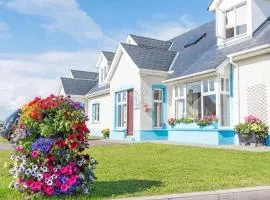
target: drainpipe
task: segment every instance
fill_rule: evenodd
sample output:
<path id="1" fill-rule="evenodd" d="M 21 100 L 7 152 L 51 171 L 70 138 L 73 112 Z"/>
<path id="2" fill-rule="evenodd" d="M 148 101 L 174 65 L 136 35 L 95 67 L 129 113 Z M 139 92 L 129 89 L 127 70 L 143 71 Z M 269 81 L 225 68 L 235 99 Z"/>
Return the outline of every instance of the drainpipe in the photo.
<path id="1" fill-rule="evenodd" d="M 238 109 L 237 107 L 238 113 L 238 123 L 240 123 L 240 81 L 239 83 L 240 77 L 239 73 L 240 69 L 239 71 L 239 66 L 233 61 L 232 56 L 229 56 L 229 60 L 230 64 L 231 64 L 235 67 L 237 68 L 237 81 L 238 91 L 237 95 L 238 101 Z"/>

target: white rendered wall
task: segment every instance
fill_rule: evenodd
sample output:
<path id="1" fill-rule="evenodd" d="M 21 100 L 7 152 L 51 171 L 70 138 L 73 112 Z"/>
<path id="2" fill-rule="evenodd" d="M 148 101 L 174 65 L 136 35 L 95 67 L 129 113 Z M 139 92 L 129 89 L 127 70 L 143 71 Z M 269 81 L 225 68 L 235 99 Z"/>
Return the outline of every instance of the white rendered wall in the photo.
<path id="1" fill-rule="evenodd" d="M 153 111 L 152 104 L 153 100 L 152 97 L 153 95 L 152 86 L 155 84 L 161 85 L 163 80 L 165 80 L 166 76 L 155 76 L 145 75 L 141 75 L 141 104 L 140 108 L 141 112 L 141 130 L 152 130 L 153 126 L 152 112 Z M 145 112 L 144 109 L 144 105 L 148 105 L 150 109 L 148 112 Z M 166 117 L 168 112 L 168 107 L 167 105 L 166 112 Z M 167 120 L 167 117 L 164 119 Z M 168 100 L 167 98 L 166 102 Z"/>
<path id="2" fill-rule="evenodd" d="M 115 100 L 115 93 L 121 91 L 128 89 L 134 89 L 134 123 L 133 121 L 134 130 L 140 130 L 140 108 L 139 110 L 140 98 L 139 96 L 140 92 L 140 81 L 139 70 L 135 64 L 128 55 L 124 52 L 123 52 L 122 56 L 116 68 L 111 80 L 110 84 L 111 96 L 111 100 L 113 103 L 113 108 L 114 110 Z M 113 129 L 113 122 L 110 128 Z M 112 121 L 114 121 L 114 117 L 113 116 Z"/>
<path id="3" fill-rule="evenodd" d="M 108 128 L 112 127 L 113 121 L 113 110 L 114 106 L 109 93 L 108 94 L 102 95 L 95 97 L 89 98 L 88 101 L 88 114 L 89 120 L 87 123 L 89 129 L 92 130 L 93 135 L 96 134 L 102 130 L 106 128 Z M 93 122 L 92 115 L 92 105 L 96 103 L 99 103 L 100 105 L 100 122 Z"/>
<path id="4" fill-rule="evenodd" d="M 252 114 L 257 114 L 258 117 L 265 116 L 265 109 L 267 112 L 267 116 L 266 120 L 269 125 L 270 119 L 270 80 L 269 76 L 270 72 L 270 54 L 266 54 L 264 55 L 255 57 L 244 60 L 238 63 L 239 67 L 239 71 L 240 97 L 240 121 L 243 121 L 245 116 Z M 261 88 L 261 86 L 266 87 L 266 96 L 267 104 L 264 109 L 259 108 L 256 112 L 258 113 L 249 113 L 248 105 L 252 104 L 247 101 L 250 97 L 250 92 L 251 87 L 256 87 Z M 260 107 L 265 99 L 257 99 L 258 103 L 254 106 Z M 259 89 L 255 91 L 255 93 L 261 90 Z M 235 69 L 235 70 L 237 74 L 237 69 Z M 237 88 L 235 90 L 237 93 Z"/>

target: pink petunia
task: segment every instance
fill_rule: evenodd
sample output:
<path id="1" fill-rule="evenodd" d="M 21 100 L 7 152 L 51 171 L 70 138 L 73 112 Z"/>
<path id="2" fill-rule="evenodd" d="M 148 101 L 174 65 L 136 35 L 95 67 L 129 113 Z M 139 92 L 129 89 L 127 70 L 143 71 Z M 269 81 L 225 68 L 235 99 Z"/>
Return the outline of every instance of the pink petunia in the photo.
<path id="1" fill-rule="evenodd" d="M 39 157 L 38 156 L 38 150 L 34 150 L 32 153 L 32 157 L 35 158 Z"/>
<path id="2" fill-rule="evenodd" d="M 44 186 L 44 191 L 47 195 L 52 196 L 54 193 L 54 188 L 51 186 Z"/>
<path id="3" fill-rule="evenodd" d="M 39 191 L 41 188 L 41 183 L 39 182 L 34 182 L 31 187 L 32 190 L 35 191 Z"/>
<path id="4" fill-rule="evenodd" d="M 73 167 L 69 165 L 66 167 L 66 172 L 68 175 L 72 175 L 73 171 Z"/>
<path id="5" fill-rule="evenodd" d="M 65 173 L 63 174 L 67 173 L 67 169 L 68 168 L 65 167 L 61 168 L 61 173 Z"/>
<path id="6" fill-rule="evenodd" d="M 60 189 L 61 189 L 62 192 L 66 192 L 69 188 L 70 187 L 66 184 L 63 184 Z"/>

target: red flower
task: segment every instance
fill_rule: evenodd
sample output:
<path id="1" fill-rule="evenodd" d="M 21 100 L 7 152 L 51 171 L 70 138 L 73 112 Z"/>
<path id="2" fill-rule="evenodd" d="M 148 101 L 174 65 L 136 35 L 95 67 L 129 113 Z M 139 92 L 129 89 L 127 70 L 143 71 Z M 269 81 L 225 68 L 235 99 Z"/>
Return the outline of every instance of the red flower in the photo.
<path id="1" fill-rule="evenodd" d="M 74 140 L 76 136 L 74 133 L 72 134 L 70 134 L 68 138 L 70 140 Z"/>
<path id="2" fill-rule="evenodd" d="M 55 159 L 54 155 L 50 153 L 49 155 L 48 153 L 48 157 L 49 161 L 54 161 Z"/>
<path id="3" fill-rule="evenodd" d="M 76 149 L 78 147 L 78 143 L 76 142 L 72 142 L 71 144 L 71 148 L 74 149 Z"/>
<path id="4" fill-rule="evenodd" d="M 65 140 L 64 139 L 60 139 L 56 141 L 56 145 L 61 148 L 62 147 L 66 146 L 65 145 Z"/>

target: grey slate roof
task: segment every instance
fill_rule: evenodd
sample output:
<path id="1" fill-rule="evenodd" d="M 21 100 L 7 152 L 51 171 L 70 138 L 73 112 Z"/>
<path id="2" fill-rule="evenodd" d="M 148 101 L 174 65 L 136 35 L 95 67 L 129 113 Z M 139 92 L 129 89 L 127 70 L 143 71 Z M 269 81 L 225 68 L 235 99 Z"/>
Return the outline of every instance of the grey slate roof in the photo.
<path id="1" fill-rule="evenodd" d="M 155 48 L 148 48 L 140 46 L 121 43 L 121 44 L 131 58 L 138 67 L 142 69 L 156 70 L 163 71 L 168 71 L 169 68 L 171 64 L 177 53 L 173 51 L 169 51 Z"/>
<path id="2" fill-rule="evenodd" d="M 98 73 L 94 72 L 83 71 L 77 70 L 71 70 L 71 72 L 74 78 L 85 79 L 96 80 L 98 77 Z"/>
<path id="3" fill-rule="evenodd" d="M 167 50 L 169 49 L 172 43 L 173 42 L 168 41 L 164 41 L 151 38 L 143 37 L 142 36 L 130 35 L 132 38 L 137 44 L 137 45 L 147 47 L 156 48 L 160 49 Z"/>
<path id="4" fill-rule="evenodd" d="M 97 92 L 105 90 L 110 88 L 110 84 L 100 85 L 98 83 L 86 94 L 91 94 Z"/>
<path id="5" fill-rule="evenodd" d="M 61 77 L 61 82 L 66 95 L 84 95 L 88 93 L 97 83 L 97 80 L 93 81 L 95 80 L 80 79 L 66 78 Z"/>
<path id="6" fill-rule="evenodd" d="M 215 30 L 215 21 L 203 25 L 195 29 L 177 37 L 171 40 L 169 40 L 174 42 L 170 50 L 178 51 L 180 52 L 172 69 L 175 72 L 167 78 L 170 79 L 192 74 L 204 71 L 218 67 L 227 57 L 227 55 L 241 51 L 259 46 L 266 44 L 270 44 L 270 17 L 253 33 L 253 38 L 243 41 L 234 45 L 222 48 L 217 47 L 216 43 Z M 196 44 L 186 48 L 184 48 L 184 43 L 191 37 L 203 33 L 207 33 L 207 36 L 200 41 Z"/>
<path id="7" fill-rule="evenodd" d="M 102 51 L 103 54 L 108 61 L 112 61 L 115 55 L 115 53 L 114 52 Z"/>

